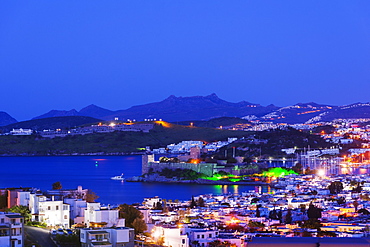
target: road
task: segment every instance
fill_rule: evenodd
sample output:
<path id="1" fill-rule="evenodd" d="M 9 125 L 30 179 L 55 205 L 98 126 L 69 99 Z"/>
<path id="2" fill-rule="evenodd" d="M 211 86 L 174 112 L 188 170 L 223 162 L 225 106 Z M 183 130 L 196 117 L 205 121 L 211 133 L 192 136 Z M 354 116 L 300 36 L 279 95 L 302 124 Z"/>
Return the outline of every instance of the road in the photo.
<path id="1" fill-rule="evenodd" d="M 36 243 L 40 246 L 44 247 L 56 247 L 55 243 L 51 240 L 49 233 L 49 230 L 36 227 L 26 226 L 25 225 L 25 230 L 26 238 L 27 238 L 34 243 Z"/>

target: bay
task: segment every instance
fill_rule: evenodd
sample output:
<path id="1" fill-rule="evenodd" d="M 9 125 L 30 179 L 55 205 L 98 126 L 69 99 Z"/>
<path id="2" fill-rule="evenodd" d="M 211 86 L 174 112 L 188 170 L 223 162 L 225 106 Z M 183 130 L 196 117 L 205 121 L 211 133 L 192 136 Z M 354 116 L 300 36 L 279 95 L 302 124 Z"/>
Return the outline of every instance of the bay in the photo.
<path id="1" fill-rule="evenodd" d="M 211 194 L 216 195 L 229 193 L 234 194 L 240 194 L 241 192 L 253 190 L 267 192 L 268 188 L 259 186 L 235 185 L 208 185 L 145 183 L 121 181 L 110 180 L 111 177 L 124 173 L 124 177 L 141 176 L 141 156 L 47 156 L 45 157 L 0 157 L 0 188 L 19 187 L 34 187 L 43 190 L 51 189 L 53 182 L 60 181 L 64 189 L 75 189 L 80 185 L 84 188 L 90 189 L 100 197 L 96 200 L 104 204 L 141 203 L 144 198 L 157 196 L 169 200 L 190 200 L 192 196 L 204 194 Z"/>

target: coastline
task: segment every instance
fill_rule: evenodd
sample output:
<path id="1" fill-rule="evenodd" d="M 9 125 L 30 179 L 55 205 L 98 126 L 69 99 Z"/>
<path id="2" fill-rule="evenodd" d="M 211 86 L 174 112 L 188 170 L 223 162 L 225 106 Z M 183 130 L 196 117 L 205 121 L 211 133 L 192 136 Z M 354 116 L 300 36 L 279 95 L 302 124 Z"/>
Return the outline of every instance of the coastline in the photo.
<path id="1" fill-rule="evenodd" d="M 164 177 L 156 178 L 149 178 L 135 177 L 131 177 L 124 180 L 130 182 L 154 183 L 158 183 L 177 184 L 186 184 L 207 185 L 238 185 L 259 186 L 270 186 L 270 184 L 265 182 L 259 181 L 239 181 L 235 182 L 229 181 L 214 181 L 205 179 L 187 180 L 178 180 L 163 178 Z"/>

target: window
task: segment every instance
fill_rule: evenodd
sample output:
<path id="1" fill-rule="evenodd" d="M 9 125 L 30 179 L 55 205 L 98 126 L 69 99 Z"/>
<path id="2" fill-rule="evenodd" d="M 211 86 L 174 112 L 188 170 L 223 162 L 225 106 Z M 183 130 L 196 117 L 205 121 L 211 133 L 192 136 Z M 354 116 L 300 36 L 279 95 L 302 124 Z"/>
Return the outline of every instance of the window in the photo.
<path id="1" fill-rule="evenodd" d="M 64 219 L 67 219 L 67 215 L 64 215 Z"/>
<path id="2" fill-rule="evenodd" d="M 198 240 L 200 237 L 200 235 L 197 235 Z"/>
<path id="3" fill-rule="evenodd" d="M 56 206 L 56 210 L 59 210 L 59 206 Z"/>
<path id="4" fill-rule="evenodd" d="M 48 206 L 47 210 L 51 210 L 51 208 L 52 207 Z"/>
<path id="5" fill-rule="evenodd" d="M 18 240 L 18 245 L 20 245 L 21 244 L 21 240 Z"/>
<path id="6" fill-rule="evenodd" d="M 99 241 L 103 241 L 104 239 L 104 235 L 96 235 L 96 240 Z"/>
<path id="7" fill-rule="evenodd" d="M 209 238 L 212 238 L 212 234 L 209 234 Z"/>
<path id="8" fill-rule="evenodd" d="M 4 218 L 2 218 L 1 221 L 1 223 L 4 223 Z"/>
<path id="9" fill-rule="evenodd" d="M 182 239 L 182 244 L 185 244 L 185 239 Z"/>
<path id="10" fill-rule="evenodd" d="M 204 235 L 202 233 L 202 238 L 204 238 Z"/>

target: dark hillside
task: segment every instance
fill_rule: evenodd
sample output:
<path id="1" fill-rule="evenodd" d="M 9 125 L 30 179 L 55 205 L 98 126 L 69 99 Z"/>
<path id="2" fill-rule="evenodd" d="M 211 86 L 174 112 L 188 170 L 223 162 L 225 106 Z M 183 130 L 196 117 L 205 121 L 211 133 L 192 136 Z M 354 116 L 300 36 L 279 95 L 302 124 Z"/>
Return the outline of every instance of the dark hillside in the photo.
<path id="1" fill-rule="evenodd" d="M 68 136 L 63 138 L 45 139 L 40 139 L 37 135 L 27 136 L 0 136 L 0 155 L 57 155 L 97 153 L 106 154 L 130 153 L 138 151 L 138 148 L 149 146 L 153 148 L 163 147 L 172 143 L 177 143 L 184 140 L 199 140 L 208 142 L 218 140 L 224 140 L 230 137 L 241 137 L 250 134 L 242 131 L 232 131 L 207 128 L 188 127 L 171 124 L 164 122 L 159 122 L 149 133 L 137 132 L 120 132 L 102 133 L 83 135 Z"/>
<path id="2" fill-rule="evenodd" d="M 13 129 L 19 129 L 19 128 L 36 130 L 37 131 L 41 131 L 45 129 L 53 129 L 51 130 L 60 129 L 68 129 L 72 128 L 86 124 L 99 122 L 100 120 L 95 118 L 82 116 L 68 116 L 64 117 L 57 117 L 37 119 L 26 121 L 16 123 L 4 126 L 0 128 L 3 132 L 7 132 Z"/>

